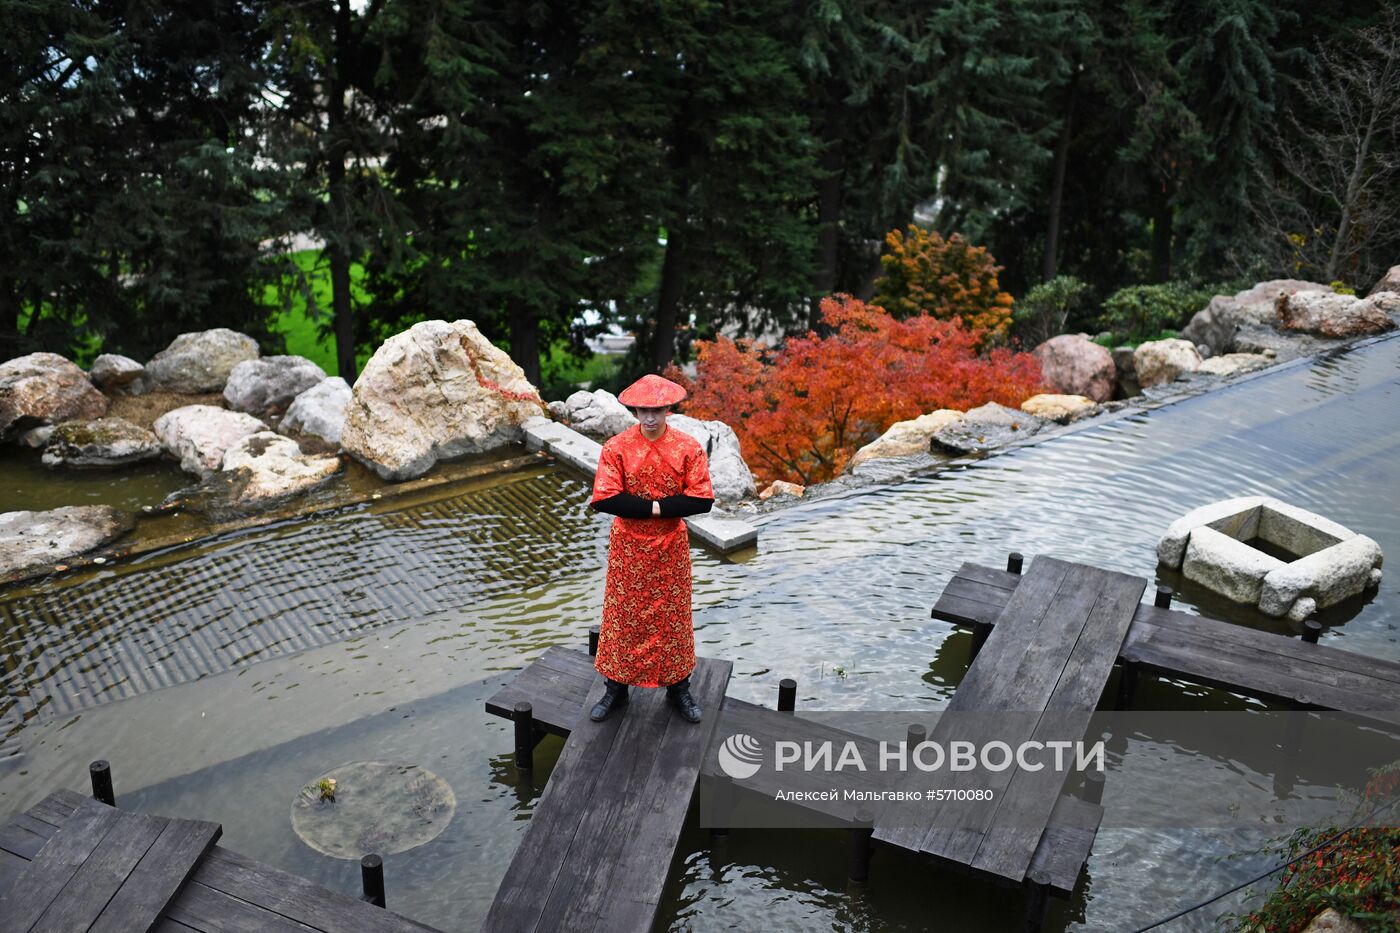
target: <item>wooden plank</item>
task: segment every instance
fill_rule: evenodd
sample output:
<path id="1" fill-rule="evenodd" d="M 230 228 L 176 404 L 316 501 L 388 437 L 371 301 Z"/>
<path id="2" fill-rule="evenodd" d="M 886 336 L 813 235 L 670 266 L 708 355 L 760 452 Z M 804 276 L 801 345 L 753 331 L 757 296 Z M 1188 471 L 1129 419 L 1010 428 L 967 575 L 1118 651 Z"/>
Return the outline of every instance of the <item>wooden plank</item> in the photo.
<path id="1" fill-rule="evenodd" d="M 59 789 L 51 793 L 26 811 L 27 815 L 56 827 L 61 824 L 78 808 L 85 805 L 91 798 L 66 789 Z"/>
<path id="2" fill-rule="evenodd" d="M 428 927 L 391 912 L 325 888 L 308 880 L 259 863 L 245 856 L 216 845 L 200 863 L 189 883 L 201 885 L 287 918 L 321 930 L 351 931 L 372 930 L 387 933 L 407 933 L 411 931 L 432 931 Z"/>
<path id="3" fill-rule="evenodd" d="M 80 808 L 59 828 L 17 880 L 0 905 L 0 932 L 30 931 L 58 898 L 80 867 L 117 823 L 119 811 L 91 800 L 90 805 Z"/>
<path id="4" fill-rule="evenodd" d="M 1323 645 L 1307 644 L 1295 639 L 1177 610 L 1163 609 L 1144 603 L 1139 606 L 1119 657 L 1174 676 L 1237 693 L 1274 701 L 1303 703 L 1354 714 L 1359 718 L 1394 725 L 1400 705 L 1400 664 Z M 933 612 L 935 617 L 960 624 L 995 623 L 991 603 L 941 597 Z M 968 562 L 956 574 L 954 592 L 965 592 L 965 577 L 986 580 L 997 577 L 1007 581 L 1020 581 L 1018 576 Z M 983 588 L 980 595 L 992 600 L 994 588 Z"/>
<path id="5" fill-rule="evenodd" d="M 712 713 L 697 724 L 688 723 L 670 709 L 662 709 L 666 732 L 660 745 L 645 749 L 647 762 L 629 788 L 604 780 L 602 787 L 621 800 L 618 819 L 609 820 L 606 805 L 592 808 L 580 829 L 580 838 L 603 840 L 588 847 L 596 857 L 585 861 L 570 857 L 550 896 L 556 910 L 546 913 L 542 929 L 607 931 L 632 929 L 644 933 L 651 928 L 698 779 L 700 767 L 719 718 Z M 690 687 L 700 705 L 712 711 L 720 707 L 732 669 L 730 661 L 699 660 Z M 613 894 L 625 891 L 633 907 L 618 918 Z"/>
<path id="6" fill-rule="evenodd" d="M 312 933 L 323 928 L 307 925 L 196 882 L 190 882 L 167 910 L 165 916 L 185 929 L 192 929 L 210 933 Z"/>
<path id="7" fill-rule="evenodd" d="M 169 820 L 90 929 L 88 933 L 116 933 L 139 928 L 140 923 L 147 922 L 149 928 L 169 904 L 222 834 L 222 827 L 215 822 L 180 820 Z"/>
<path id="8" fill-rule="evenodd" d="M 1041 557 L 1037 557 L 1001 616 L 993 632 L 948 706 L 950 712 L 1018 711 L 1022 713 L 1002 720 L 984 716 L 969 721 L 957 716 L 943 716 L 930 739 L 946 746 L 954 740 L 970 741 L 977 748 L 997 739 L 1013 748 L 1033 738 L 1038 722 L 1033 714 L 1047 708 L 1107 583 L 1107 573 L 1096 569 Z M 997 829 L 996 814 L 1006 800 L 1017 768 L 996 772 L 975 770 L 951 773 L 944 786 L 960 789 L 989 789 L 994 798 L 970 806 L 963 801 L 951 815 L 928 827 L 918 849 L 952 862 L 971 866 L 991 830 Z M 1014 637 L 1002 642 L 1013 655 L 997 654 L 997 634 L 1010 631 Z M 1045 823 L 1040 823 L 1024 854 L 1027 863 Z M 1059 788 L 1040 804 L 1048 818 Z M 1028 590 L 1027 598 L 1018 598 L 1021 590 Z"/>
<path id="9" fill-rule="evenodd" d="M 486 918 L 484 930 L 532 930 L 621 929 L 614 908 L 625 901 L 609 896 L 625 890 L 648 917 L 646 923 L 633 929 L 649 929 L 662 889 L 731 670 L 730 662 L 701 658 L 691 679 L 691 691 L 709 714 L 698 724 L 685 723 L 667 704 L 662 690 L 634 690 L 629 708 L 601 723 L 591 723 L 584 712 L 603 691 L 601 677 L 590 689 L 543 795 L 537 802 L 528 829 Z"/>
<path id="10" fill-rule="evenodd" d="M 1025 877 L 1033 883 L 1049 886 L 1055 893 L 1067 896 L 1072 893 L 1080 873 L 1088 860 L 1104 811 L 1102 807 L 1071 796 L 1063 795 L 1059 799 L 1035 852 Z"/>
<path id="11" fill-rule="evenodd" d="M 1089 618 L 1064 667 L 1031 739 L 1043 743 L 1055 740 L 1080 741 L 1084 737 L 1147 583 L 1141 578 L 1100 570 L 1101 587 Z M 1036 771 L 1014 768 L 1005 794 L 998 797 L 995 815 L 972 861 L 973 866 L 996 875 L 1018 881 L 1025 878 L 1037 844 L 1062 791 L 1068 772 L 1047 768 Z"/>
<path id="12" fill-rule="evenodd" d="M 31 929 L 36 933 L 69 933 L 73 931 L 86 931 L 98 920 L 134 869 L 170 822 L 164 819 L 135 813 L 118 811 L 117 822 L 73 875 L 63 892 Z M 160 913 L 158 908 L 144 911 L 124 912 L 121 916 L 122 925 L 117 929 L 137 931 L 148 931 Z"/>

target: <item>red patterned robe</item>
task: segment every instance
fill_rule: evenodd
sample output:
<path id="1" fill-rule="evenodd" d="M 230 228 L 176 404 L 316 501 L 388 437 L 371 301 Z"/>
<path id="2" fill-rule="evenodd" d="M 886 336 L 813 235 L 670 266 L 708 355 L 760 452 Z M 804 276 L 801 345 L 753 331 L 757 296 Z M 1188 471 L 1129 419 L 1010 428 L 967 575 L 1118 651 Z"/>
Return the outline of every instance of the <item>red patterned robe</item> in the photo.
<path id="1" fill-rule="evenodd" d="M 615 681 L 641 687 L 667 686 L 688 676 L 696 665 L 691 602 L 691 567 L 687 526 L 683 518 L 614 518 L 612 522 L 603 610 L 595 667 L 601 674 Z M 669 425 L 657 441 L 648 441 L 636 424 L 605 442 L 596 475 L 592 501 L 597 502 L 624 492 L 650 500 L 676 495 L 714 498 L 706 454 L 697 440 Z"/>

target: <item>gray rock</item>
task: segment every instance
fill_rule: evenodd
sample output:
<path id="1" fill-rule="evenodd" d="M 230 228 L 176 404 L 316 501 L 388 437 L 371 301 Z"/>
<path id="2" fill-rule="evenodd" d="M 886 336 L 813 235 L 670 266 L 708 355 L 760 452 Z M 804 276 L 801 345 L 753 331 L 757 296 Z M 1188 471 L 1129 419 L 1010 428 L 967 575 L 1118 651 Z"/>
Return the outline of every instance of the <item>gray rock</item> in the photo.
<path id="1" fill-rule="evenodd" d="M 1200 366 L 1202 361 L 1193 344 L 1186 340 L 1173 338 L 1146 342 L 1138 346 L 1134 353 L 1135 370 L 1138 382 L 1144 388 L 1169 383 L 1184 374 L 1195 372 Z"/>
<path id="2" fill-rule="evenodd" d="M 42 455 L 42 462 L 48 467 L 114 467 L 158 457 L 163 453 L 162 444 L 154 433 L 119 417 L 107 417 L 92 421 L 75 421 L 63 422 L 54 428 Z"/>
<path id="3" fill-rule="evenodd" d="M 285 434 L 299 434 L 317 437 L 332 444 L 339 444 L 346 416 L 346 412 L 352 396 L 351 386 L 342 378 L 338 376 L 328 378 L 296 396 L 279 425 L 279 430 Z"/>
<path id="4" fill-rule="evenodd" d="M 1090 341 L 1081 335 L 1062 334 L 1037 346 L 1033 352 L 1040 362 L 1044 384 L 1056 393 L 1085 396 L 1099 403 L 1112 398 L 1116 374 L 1114 359 L 1108 349 Z"/>
<path id="5" fill-rule="evenodd" d="M 952 422 L 933 435 L 932 441 L 937 447 L 960 453 L 970 453 L 990 450 L 1033 435 L 1040 431 L 1045 423 L 1041 418 L 995 403 L 989 403 L 966 412 L 962 419 Z"/>
<path id="6" fill-rule="evenodd" d="M 487 450 L 522 440 L 521 424 L 530 417 L 543 415 L 547 408 L 517 363 L 483 336 L 472 321 L 423 321 L 385 341 L 376 351 L 354 385 L 341 440 L 342 447 L 385 479 L 400 480 L 422 475 L 439 460 Z"/>
<path id="7" fill-rule="evenodd" d="M 731 502 L 743 498 L 757 496 L 756 482 L 742 455 L 737 436 L 731 427 L 720 421 L 701 421 L 685 415 L 675 414 L 667 417 L 667 429 L 676 428 L 696 439 L 706 451 L 712 485 L 717 502 Z"/>
<path id="8" fill-rule="evenodd" d="M 259 415 L 268 415 L 284 411 L 300 394 L 326 380 L 326 373 L 315 363 L 301 356 L 272 356 L 238 362 L 231 370 L 222 394 L 231 409 Z"/>
<path id="9" fill-rule="evenodd" d="M 1276 319 L 1275 302 L 1283 294 L 1314 292 L 1332 294 L 1331 286 L 1300 280 L 1270 280 L 1255 285 L 1232 296 L 1219 295 L 1214 297 L 1206 308 L 1196 314 L 1183 330 L 1181 336 L 1193 344 L 1206 344 L 1216 355 L 1234 351 L 1258 352 L 1250 347 L 1240 345 L 1239 340 L 1258 340 L 1263 334 L 1272 333 Z"/>
<path id="10" fill-rule="evenodd" d="M 19 435 L 18 442 L 21 446 L 33 449 L 40 449 L 47 445 L 48 441 L 54 430 L 55 425 L 43 425 L 31 429 Z"/>
<path id="11" fill-rule="evenodd" d="M 154 422 L 154 432 L 168 451 L 179 460 L 182 468 L 203 478 L 207 477 L 220 467 L 226 450 L 244 436 L 267 430 L 267 425 L 250 415 L 206 405 L 191 405 L 168 411 Z"/>
<path id="12" fill-rule="evenodd" d="M 1380 292 L 1390 291 L 1395 292 L 1400 292 L 1400 265 L 1392 266 L 1381 279 L 1379 279 L 1367 294 L 1368 298 Z"/>
<path id="13" fill-rule="evenodd" d="M 602 389 L 590 392 L 581 390 L 571 394 L 562 405 L 564 422 L 581 433 L 602 440 L 606 440 L 638 422 L 629 409 L 621 404 L 612 393 Z"/>
<path id="14" fill-rule="evenodd" d="M 0 436 L 14 434 L 42 424 L 55 424 L 65 420 L 98 418 L 105 414 L 109 400 L 91 384 L 86 373 L 64 357 L 49 352 L 39 352 L 9 360 L 0 365 Z"/>
<path id="15" fill-rule="evenodd" d="M 1216 376 L 1228 376 L 1259 369 L 1269 366 L 1274 362 L 1274 358 L 1260 354 L 1230 353 L 1205 359 L 1197 371 L 1204 374 Z"/>
<path id="16" fill-rule="evenodd" d="M 309 490 L 329 480 L 340 468 L 340 458 L 334 455 L 304 455 L 294 440 L 269 431 L 263 431 L 240 438 L 225 452 L 220 472 L 229 475 L 237 491 L 236 504 L 244 508 L 261 508 L 272 503 Z"/>
<path id="17" fill-rule="evenodd" d="M 134 526 L 134 515 L 106 505 L 64 507 L 47 511 L 17 511 L 0 514 L 0 578 L 15 579 L 43 570 L 51 565 L 65 561 L 115 539 Z"/>
<path id="18" fill-rule="evenodd" d="M 90 379 L 96 387 L 109 394 L 130 390 L 144 375 L 144 366 L 129 357 L 115 354 L 101 354 L 94 361 L 89 374 Z"/>
<path id="19" fill-rule="evenodd" d="M 1366 298 L 1358 299 L 1353 296 L 1310 292 L 1284 296 L 1278 301 L 1277 308 L 1279 327 L 1286 331 L 1301 331 L 1328 339 L 1347 339 L 1389 331 L 1397 326 L 1391 315 L 1400 309 L 1400 292 L 1378 292 Z"/>
<path id="20" fill-rule="evenodd" d="M 192 394 L 222 391 L 234 367 L 241 362 L 258 358 L 259 350 L 256 341 L 247 335 L 225 328 L 217 328 L 200 332 L 181 334 L 147 363 L 142 381 L 148 390 Z"/>

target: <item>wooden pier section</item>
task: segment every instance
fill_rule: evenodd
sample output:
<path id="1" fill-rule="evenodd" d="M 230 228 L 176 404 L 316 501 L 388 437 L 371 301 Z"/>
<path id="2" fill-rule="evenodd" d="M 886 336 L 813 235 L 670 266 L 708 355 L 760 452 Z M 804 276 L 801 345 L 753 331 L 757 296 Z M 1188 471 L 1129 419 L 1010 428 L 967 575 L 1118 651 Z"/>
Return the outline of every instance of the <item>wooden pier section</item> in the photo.
<path id="1" fill-rule="evenodd" d="M 483 930 L 516 933 L 531 931 L 625 931 L 650 930 L 716 719 L 712 712 L 696 724 L 683 720 L 667 703 L 664 690 L 631 690 L 629 704 L 599 724 L 586 714 L 603 694 L 604 685 L 586 655 L 591 681 L 575 677 L 573 685 L 583 687 L 581 704 L 544 703 L 555 720 L 568 716 L 568 740 L 487 916 Z M 716 710 L 725 694 L 732 666 L 729 662 L 701 658 L 690 678 L 691 693 L 706 711 Z M 537 693 L 529 703 L 551 699 Z"/>
<path id="2" fill-rule="evenodd" d="M 974 658 L 946 711 L 1008 713 L 995 735 L 975 735 L 977 717 L 941 716 L 928 741 L 1081 741 L 1117 664 L 1122 667 L 1117 708 L 1131 705 L 1134 684 L 1143 672 L 1156 672 L 1304 708 L 1333 710 L 1392 727 L 1400 704 L 1400 665 L 1170 609 L 1170 592 L 1159 588 L 1155 605 L 1141 602 L 1148 583 L 1141 578 L 1040 555 L 1023 576 L 1018 554 L 1005 571 L 965 562 L 932 609 L 932 617 L 975 627 Z M 592 724 L 585 713 L 603 689 L 589 654 L 552 646 L 486 702 L 487 712 L 517 721 L 517 754 L 524 754 L 546 732 L 567 737 L 566 747 L 487 922 L 489 930 L 553 928 L 584 929 L 650 930 L 681 823 L 699 779 L 727 780 L 718 767 L 716 742 L 698 763 L 689 745 L 682 761 L 669 763 L 668 799 L 648 798 L 666 814 L 653 813 L 650 832 L 665 827 L 660 845 L 631 834 L 638 818 L 626 815 L 598 765 L 586 779 L 580 763 L 616 755 L 623 726 L 597 727 L 671 712 L 641 703 L 602 724 Z M 926 826 L 872 823 L 850 803 L 801 801 L 789 806 L 848 824 L 854 833 L 853 866 L 869 856 L 870 841 L 931 858 L 935 863 L 1027 892 L 1027 929 L 1036 929 L 1047 895 L 1070 895 L 1092 849 L 1104 809 L 1067 791 L 1065 771 L 1011 768 L 994 774 L 995 802 L 985 806 L 960 806 Z M 713 733 L 746 733 L 763 743 L 792 735 L 790 714 L 721 695 L 702 698 Z M 878 757 L 877 740 L 807 721 L 802 734 L 855 742 L 865 761 Z M 857 777 L 869 790 L 898 789 L 915 777 L 875 771 Z M 617 759 L 648 775 L 667 764 L 639 747 Z M 828 783 L 821 774 L 793 772 L 782 775 L 784 790 L 820 789 Z M 939 786 L 959 790 L 959 779 L 987 787 L 986 773 L 954 772 Z M 757 786 L 767 775 L 762 771 L 741 789 L 771 799 L 776 787 Z M 554 888 L 564 877 L 576 910 L 563 912 Z M 637 859 L 616 841 L 630 838 L 646 847 L 646 859 Z M 625 854 L 629 868 L 619 871 L 596 862 Z M 646 777 L 623 788 L 624 798 L 650 786 Z M 637 722 L 627 736 L 647 735 L 647 722 Z M 633 885 L 622 881 L 640 869 L 642 880 Z M 1025 733 L 1008 735 L 1007 723 Z"/>
<path id="3" fill-rule="evenodd" d="M 1400 664 L 1171 609 L 1164 605 L 1142 604 L 1137 607 L 1117 658 L 1124 666 L 1119 706 L 1130 704 L 1134 684 L 1139 674 L 1152 672 L 1300 708 L 1336 711 L 1355 719 L 1392 727 L 1400 724 Z M 979 639 L 988 638 L 1025 578 L 1018 574 L 967 561 L 963 564 L 932 609 L 932 618 L 975 627 Z"/>
<path id="4" fill-rule="evenodd" d="M 434 933 L 431 928 L 215 845 L 223 829 L 215 823 L 157 817 L 121 810 L 65 789 L 51 794 L 0 829 L 0 933 L 139 933 L 153 930 L 162 933 L 293 933 L 371 933 Z"/>

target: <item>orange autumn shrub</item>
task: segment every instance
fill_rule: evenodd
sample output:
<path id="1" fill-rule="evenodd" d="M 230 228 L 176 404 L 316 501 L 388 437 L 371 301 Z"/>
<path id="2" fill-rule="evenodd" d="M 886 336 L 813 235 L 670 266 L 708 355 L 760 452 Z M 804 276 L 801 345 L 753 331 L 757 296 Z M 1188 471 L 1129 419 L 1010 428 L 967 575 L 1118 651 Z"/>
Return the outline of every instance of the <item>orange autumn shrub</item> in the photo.
<path id="1" fill-rule="evenodd" d="M 998 275 L 1002 269 L 984 247 L 974 246 L 957 233 L 945 239 L 937 232 L 910 225 L 906 234 L 896 229 L 886 235 L 887 252 L 880 259 L 883 271 L 875 284 L 874 303 L 889 310 L 896 317 L 902 318 L 923 313 L 942 320 L 959 318 L 969 330 L 985 332 L 985 339 L 995 342 L 1005 339 L 1011 325 L 1013 297 L 999 288 Z"/>
<path id="2" fill-rule="evenodd" d="M 745 458 L 762 486 L 778 478 L 809 485 L 839 475 L 854 452 L 883 433 L 891 424 L 940 408 L 968 409 L 992 401 L 1015 407 L 1038 390 L 1040 371 L 1034 356 L 1001 348 L 978 354 L 984 334 L 965 328 L 959 320 L 939 320 L 924 313 L 898 321 L 882 308 L 839 294 L 822 300 L 822 320 L 832 331 L 824 338 L 812 332 L 788 339 L 776 352 L 752 341 L 725 338 L 697 342 L 697 373 L 691 381 L 673 366 L 665 375 L 689 389 L 686 412 L 696 418 L 721 420 L 735 428 Z"/>

